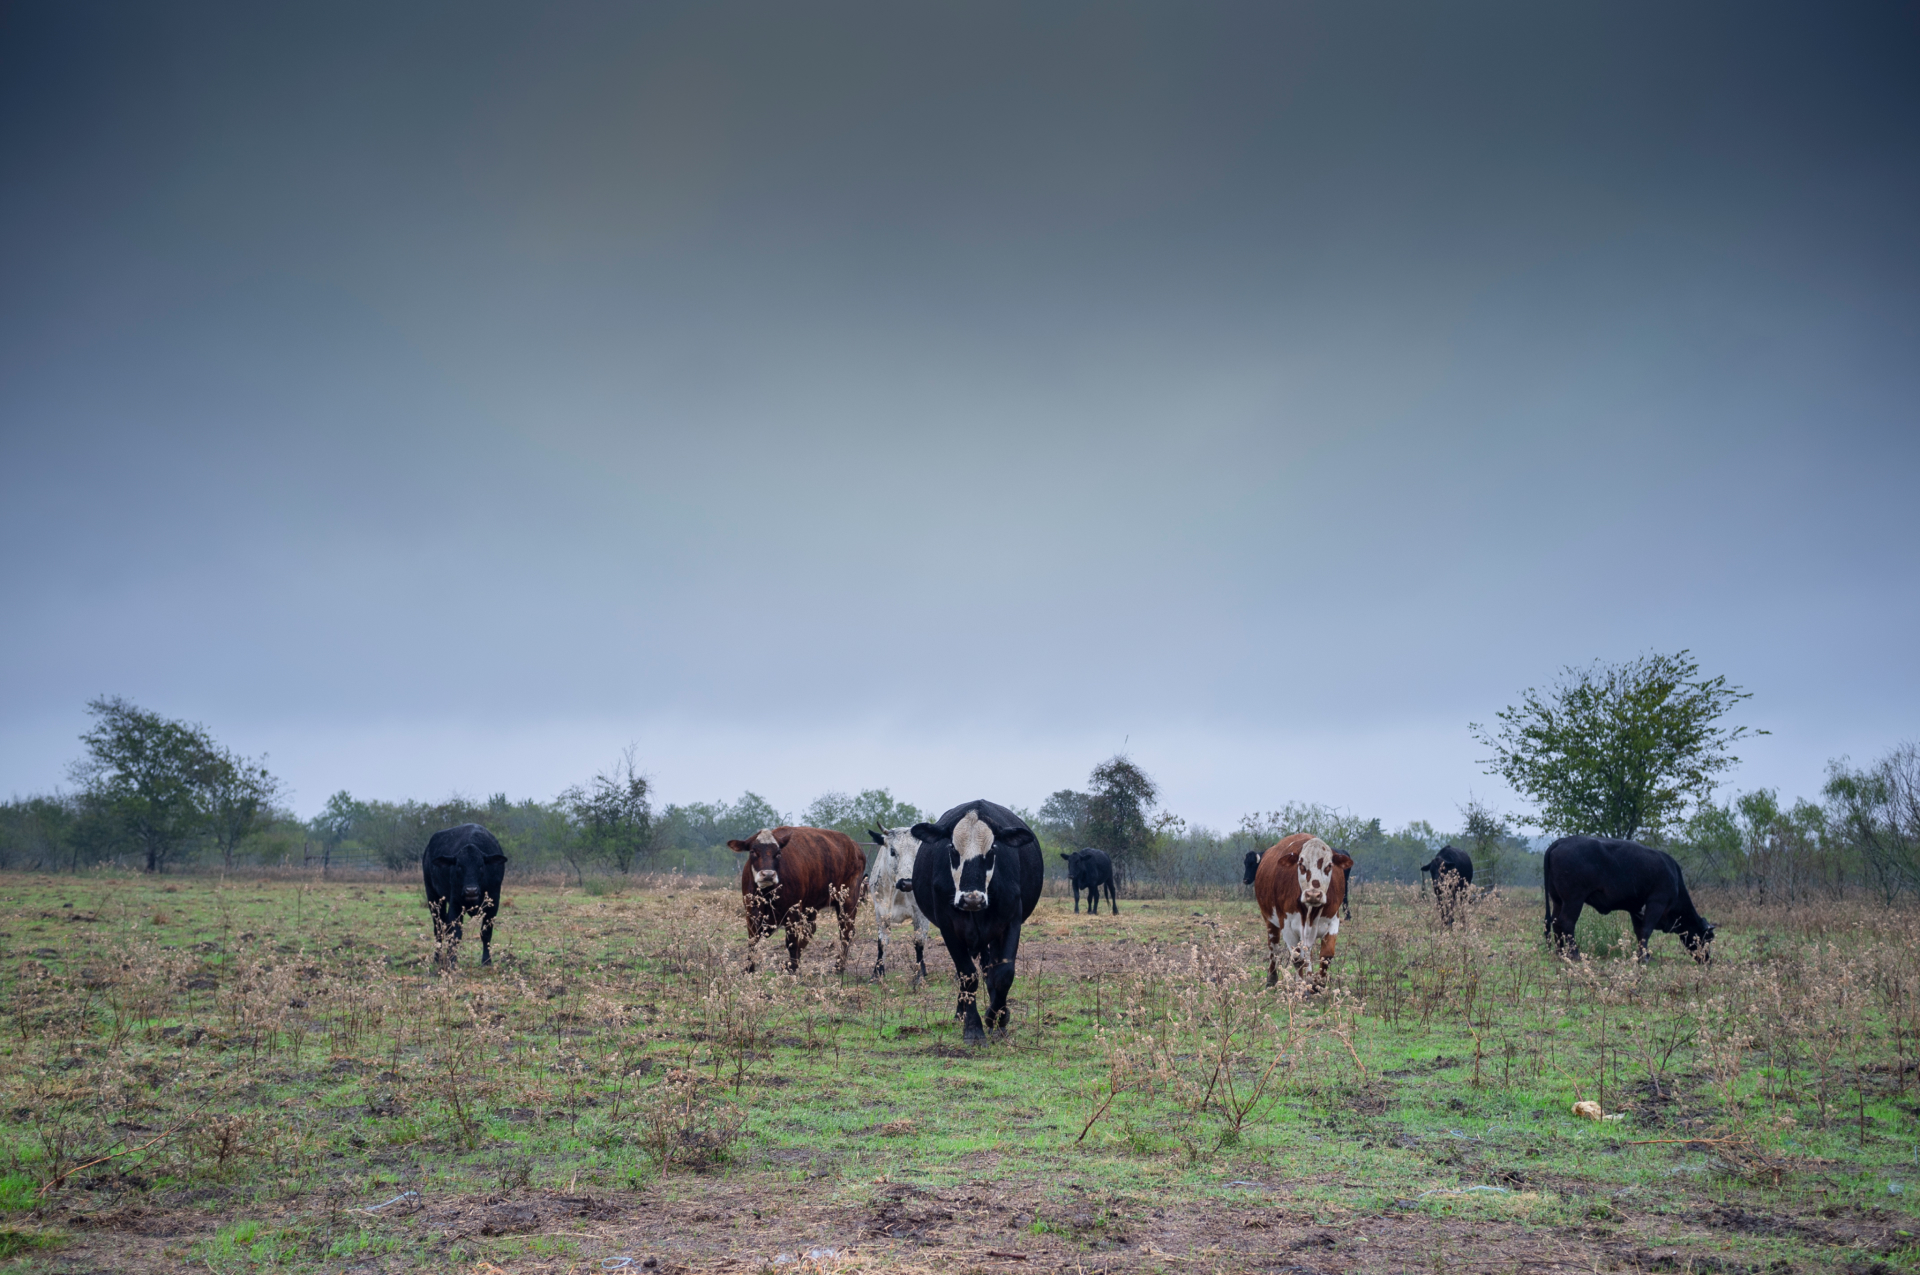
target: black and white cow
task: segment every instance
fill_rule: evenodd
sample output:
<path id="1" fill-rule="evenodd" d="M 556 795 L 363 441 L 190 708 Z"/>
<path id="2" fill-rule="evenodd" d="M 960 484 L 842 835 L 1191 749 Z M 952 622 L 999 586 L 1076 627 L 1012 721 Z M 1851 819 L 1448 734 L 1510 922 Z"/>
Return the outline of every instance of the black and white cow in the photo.
<path id="1" fill-rule="evenodd" d="M 915 824 L 910 833 L 921 842 L 912 873 L 914 896 L 922 912 L 939 928 L 959 976 L 960 992 L 956 1015 L 964 1020 L 964 1039 L 983 1042 L 986 1034 L 976 1000 L 980 979 L 984 975 L 990 999 L 984 1025 L 1004 1034 L 1008 1019 L 1006 1000 L 1013 980 L 1021 927 L 1037 905 L 1044 883 L 1044 858 L 1033 831 L 1007 808 L 982 799 L 951 808 L 935 822 Z"/>
<path id="2" fill-rule="evenodd" d="M 1080 891 L 1086 890 L 1091 912 L 1098 915 L 1101 892 L 1103 886 L 1112 912 L 1117 915 L 1112 859 L 1104 850 L 1085 848 L 1069 854 L 1063 853 L 1059 856 L 1067 861 L 1068 873 L 1074 896 L 1074 909 L 1077 914 L 1080 909 Z"/>
<path id="3" fill-rule="evenodd" d="M 1624 909 L 1633 923 L 1640 961 L 1646 960 L 1649 939 L 1656 930 L 1677 934 L 1697 961 L 1709 962 L 1715 927 L 1699 915 L 1692 902 L 1679 864 L 1669 853 L 1628 841 L 1590 836 L 1574 836 L 1557 839 L 1547 850 L 1542 864 L 1547 935 L 1558 951 L 1576 961 L 1580 955 L 1574 935 L 1583 906 L 1604 914 Z"/>
<path id="4" fill-rule="evenodd" d="M 874 978 L 883 976 L 891 925 L 911 926 L 917 969 L 914 979 L 916 983 L 926 977 L 924 950 L 932 925 L 914 897 L 913 868 L 920 843 L 909 826 L 868 831 L 875 848 L 868 867 L 868 893 L 877 926 L 877 952 Z"/>
<path id="5" fill-rule="evenodd" d="M 1448 844 L 1442 847 L 1429 862 L 1421 866 L 1420 871 L 1423 875 L 1430 875 L 1438 910 L 1444 923 L 1449 926 L 1454 923 L 1460 900 L 1467 892 L 1473 880 L 1474 870 L 1470 855 Z"/>
<path id="6" fill-rule="evenodd" d="M 434 914 L 436 946 L 444 948 L 449 966 L 455 962 L 456 947 L 462 937 L 462 916 L 481 914 L 482 964 L 490 964 L 490 944 L 495 916 L 500 905 L 507 859 L 497 839 L 483 826 L 469 823 L 434 833 L 421 856 L 428 905 Z"/>

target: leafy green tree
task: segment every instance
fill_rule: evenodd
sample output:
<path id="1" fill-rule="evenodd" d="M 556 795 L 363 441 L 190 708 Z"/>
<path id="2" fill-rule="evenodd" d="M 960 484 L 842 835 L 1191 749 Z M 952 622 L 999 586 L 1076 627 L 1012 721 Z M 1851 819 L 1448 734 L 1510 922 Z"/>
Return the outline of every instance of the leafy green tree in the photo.
<path id="1" fill-rule="evenodd" d="M 1052 840 L 1077 849 L 1088 841 L 1087 820 L 1089 799 L 1088 794 L 1069 789 L 1053 792 L 1042 804 L 1036 817 L 1035 829 Z"/>
<path id="2" fill-rule="evenodd" d="M 267 770 L 264 756 L 257 761 L 220 749 L 207 772 L 202 795 L 208 830 L 221 853 L 223 866 L 231 871 L 236 849 L 246 838 L 268 825 L 274 817 L 274 805 L 283 790 L 280 781 Z"/>
<path id="3" fill-rule="evenodd" d="M 1845 759 L 1831 763 L 1824 793 L 1836 832 L 1854 845 L 1868 880 L 1889 906 L 1906 892 L 1920 893 L 1920 746 L 1906 742 L 1872 765 L 1855 771 Z"/>
<path id="4" fill-rule="evenodd" d="M 912 825 L 922 821 L 927 816 L 913 804 L 896 801 L 888 789 L 867 789 L 854 796 L 838 792 L 829 792 L 815 799 L 801 817 L 806 826 L 834 829 L 845 833 L 861 843 L 866 841 L 866 830 Z"/>
<path id="5" fill-rule="evenodd" d="M 572 815 L 588 857 L 604 857 L 624 875 L 650 847 L 653 835 L 653 814 L 649 798 L 650 782 L 637 769 L 634 747 L 628 747 L 611 769 L 596 776 L 588 785 L 572 787 L 561 796 L 561 803 Z M 575 862 L 577 876 L 582 864 Z"/>
<path id="6" fill-rule="evenodd" d="M 1124 876 L 1131 868 L 1143 867 L 1154 846 L 1154 832 L 1149 823 L 1149 813 L 1158 803 L 1158 787 L 1131 759 L 1118 754 L 1095 767 L 1090 776 L 1085 822 L 1086 840 L 1093 847 L 1106 850 L 1113 858 L 1117 876 Z"/>
<path id="7" fill-rule="evenodd" d="M 682 850 L 702 850 L 723 845 L 729 840 L 744 839 L 763 828 L 770 828 L 789 823 L 789 818 L 757 794 L 748 791 L 736 802 L 696 802 L 666 807 L 659 815 L 656 843 L 665 847 Z"/>
<path id="8" fill-rule="evenodd" d="M 93 805 L 143 854 L 146 872 L 159 872 L 207 829 L 207 813 L 203 799 L 222 754 L 202 727 L 143 710 L 120 696 L 91 700 L 86 707 L 95 720 L 94 728 L 82 736 L 88 754 L 74 765 L 72 775 Z"/>
<path id="9" fill-rule="evenodd" d="M 1681 823 L 1691 807 L 1709 800 L 1718 775 L 1738 762 L 1729 747 L 1748 733 L 1747 728 L 1722 726 L 1721 719 L 1749 694 L 1720 677 L 1703 678 L 1688 651 L 1672 655 L 1650 654 L 1615 666 L 1597 662 L 1584 669 L 1566 667 L 1557 683 L 1544 691 L 1528 688 L 1520 703 L 1498 713 L 1498 730 L 1470 723 L 1474 738 L 1495 753 L 1482 763 L 1539 808 L 1521 821 L 1557 834 L 1586 833 L 1630 839 Z"/>
<path id="10" fill-rule="evenodd" d="M 368 806 L 352 797 L 350 792 L 344 789 L 332 794 L 324 808 L 309 824 L 309 830 L 322 848 L 322 866 L 323 876 L 330 866 L 332 857 L 344 843 L 355 836 L 357 828 L 365 824 L 370 814 Z"/>
<path id="11" fill-rule="evenodd" d="M 1473 860 L 1476 884 L 1496 888 L 1501 882 L 1508 846 L 1512 838 L 1506 817 L 1477 798 L 1470 797 L 1468 803 L 1460 809 L 1463 820 L 1461 839 L 1466 844 L 1462 846 Z"/>

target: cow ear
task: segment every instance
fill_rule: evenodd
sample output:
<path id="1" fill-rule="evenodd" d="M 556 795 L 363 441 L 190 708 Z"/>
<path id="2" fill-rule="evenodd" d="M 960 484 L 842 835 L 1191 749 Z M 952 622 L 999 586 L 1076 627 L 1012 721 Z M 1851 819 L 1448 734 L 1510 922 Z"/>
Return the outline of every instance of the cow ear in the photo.
<path id="1" fill-rule="evenodd" d="M 1035 835 L 1029 830 L 1022 828 L 1003 833 L 997 833 L 995 839 L 997 844 L 1007 846 L 1011 848 L 1017 848 L 1035 843 Z"/>
<path id="2" fill-rule="evenodd" d="M 484 862 L 488 864 L 503 864 L 509 861 L 507 856 L 502 853 L 492 853 L 484 856 Z"/>
<path id="3" fill-rule="evenodd" d="M 869 829 L 868 834 L 874 845 L 885 846 L 885 838 L 882 832 Z"/>
<path id="4" fill-rule="evenodd" d="M 1350 856 L 1343 852 L 1336 851 L 1333 856 L 1333 862 L 1344 871 L 1350 871 L 1354 865 L 1354 861 Z"/>
<path id="5" fill-rule="evenodd" d="M 786 848 L 791 840 L 793 835 L 792 830 L 788 830 L 784 835 L 776 835 L 775 840 L 776 846 L 782 849 Z"/>
<path id="6" fill-rule="evenodd" d="M 728 847 L 737 852 L 744 852 L 749 851 L 751 847 L 747 842 L 735 839 L 727 842 Z"/>
<path id="7" fill-rule="evenodd" d="M 915 838 L 923 842 L 940 839 L 942 835 L 937 826 L 931 823 L 921 822 L 912 826 L 911 833 Z"/>

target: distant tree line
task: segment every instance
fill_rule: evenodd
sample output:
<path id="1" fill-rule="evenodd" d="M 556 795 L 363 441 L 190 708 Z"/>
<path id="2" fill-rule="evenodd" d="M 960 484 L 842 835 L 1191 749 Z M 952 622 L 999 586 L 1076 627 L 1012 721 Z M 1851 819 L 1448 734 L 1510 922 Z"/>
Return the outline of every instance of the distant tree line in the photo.
<path id="1" fill-rule="evenodd" d="M 1529 827 L 1551 836 L 1583 831 L 1638 839 L 1673 851 L 1698 884 L 1740 889 L 1788 904 L 1865 888 L 1889 903 L 1920 894 L 1920 748 L 1906 743 L 1865 767 L 1833 762 L 1819 799 L 1785 803 L 1769 788 L 1715 800 L 1712 777 L 1735 763 L 1728 747 L 1746 733 L 1719 721 L 1746 693 L 1703 676 L 1684 652 L 1564 671 L 1559 682 L 1498 715 L 1499 729 L 1471 728 L 1495 752 L 1486 764 L 1538 808 L 1509 816 L 1470 796 L 1451 832 L 1419 819 L 1391 831 L 1380 819 L 1305 801 L 1247 814 L 1228 832 L 1193 825 L 1161 807 L 1159 786 L 1134 760 L 1119 754 L 1092 768 L 1085 790 L 1061 789 L 1023 816 L 1039 835 L 1048 858 L 1086 846 L 1110 853 L 1123 891 L 1179 894 L 1239 886 L 1243 856 L 1295 832 L 1311 832 L 1354 857 L 1357 880 L 1412 883 L 1435 850 L 1448 842 L 1473 855 L 1477 885 L 1535 885 L 1540 875 Z M 265 762 L 224 748 L 201 725 L 164 718 L 116 696 L 89 702 L 91 722 L 69 791 L 0 803 L 0 869 L 74 870 L 112 863 L 158 873 L 181 866 L 278 865 L 412 870 L 433 831 L 467 821 L 488 825 L 522 869 L 563 869 L 576 878 L 671 870 L 731 876 L 738 864 L 725 843 L 782 823 L 836 828 L 864 842 L 867 829 L 909 825 L 939 813 L 897 799 L 886 789 L 825 793 L 797 814 L 783 813 L 751 790 L 735 800 L 654 806 L 654 790 L 631 747 L 604 771 L 548 800 L 452 797 L 439 802 L 367 800 L 339 790 L 307 821 L 286 808 L 287 791 Z"/>

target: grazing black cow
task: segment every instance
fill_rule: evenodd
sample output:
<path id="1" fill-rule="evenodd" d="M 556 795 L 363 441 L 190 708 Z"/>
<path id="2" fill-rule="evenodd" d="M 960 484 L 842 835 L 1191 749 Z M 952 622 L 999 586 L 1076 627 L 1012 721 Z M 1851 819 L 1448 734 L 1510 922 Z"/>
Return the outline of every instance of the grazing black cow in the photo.
<path id="1" fill-rule="evenodd" d="M 449 966 L 455 963 L 456 947 L 462 937 L 462 916 L 476 914 L 481 915 L 482 965 L 490 964 L 490 944 L 495 916 L 500 904 L 507 858 L 496 838 L 484 826 L 468 823 L 434 833 L 421 857 L 428 904 L 434 915 L 436 946 L 444 944 Z"/>
<path id="2" fill-rule="evenodd" d="M 1629 841 L 1589 836 L 1570 836 L 1555 841 L 1545 852 L 1543 875 L 1547 935 L 1561 953 L 1576 961 L 1581 956 L 1573 935 L 1584 905 L 1604 914 L 1624 909 L 1631 918 L 1638 943 L 1638 959 L 1647 960 L 1648 941 L 1656 930 L 1677 934 L 1697 961 L 1709 962 L 1715 927 L 1699 915 L 1692 902 L 1679 864 L 1670 854 Z"/>
<path id="3" fill-rule="evenodd" d="M 921 842 L 912 872 L 914 896 L 921 910 L 940 931 L 959 976 L 960 994 L 955 1016 L 963 1018 L 965 1040 L 984 1041 L 986 1034 L 976 1000 L 980 979 L 984 975 L 990 999 L 985 1025 L 1003 1034 L 1009 1017 L 1005 1002 L 1013 980 L 1021 927 L 1037 905 L 1044 882 L 1044 859 L 1033 831 L 1007 808 L 982 799 L 954 807 L 934 822 L 915 824 L 910 832 Z"/>
<path id="4" fill-rule="evenodd" d="M 1436 901 L 1440 915 L 1446 925 L 1450 926 L 1454 923 L 1459 902 L 1467 893 L 1473 879 L 1474 869 L 1470 855 L 1448 844 L 1441 848 L 1428 863 L 1421 866 L 1420 873 L 1431 876 Z"/>
<path id="5" fill-rule="evenodd" d="M 1103 850 L 1085 848 L 1069 854 L 1063 853 L 1059 856 L 1067 861 L 1069 878 L 1073 891 L 1075 913 L 1080 911 L 1080 892 L 1084 889 L 1087 893 L 1091 912 L 1098 915 L 1101 889 L 1104 888 L 1112 913 L 1117 916 L 1117 900 L 1115 894 L 1113 865 L 1110 856 Z"/>

